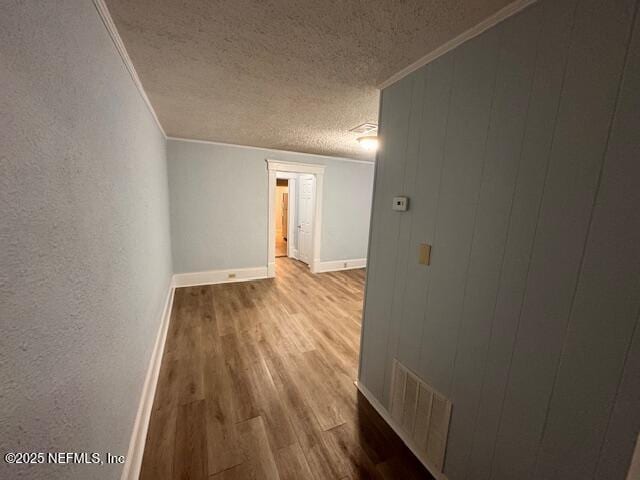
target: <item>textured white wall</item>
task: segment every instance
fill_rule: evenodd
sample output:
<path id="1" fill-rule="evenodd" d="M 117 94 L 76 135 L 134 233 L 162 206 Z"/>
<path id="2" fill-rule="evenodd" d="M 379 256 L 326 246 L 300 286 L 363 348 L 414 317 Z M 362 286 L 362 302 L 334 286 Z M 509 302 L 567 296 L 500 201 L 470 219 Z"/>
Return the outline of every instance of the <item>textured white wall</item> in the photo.
<path id="1" fill-rule="evenodd" d="M 0 260 L 0 451 L 95 451 L 126 455 L 141 391 L 171 273 L 165 141 L 128 74 L 91 2 L 83 1 L 49 2 L 8 0 L 0 6 Z M 0 462 L 0 478 L 93 478 L 119 478 L 121 466 L 44 466 L 21 468 Z"/>
<path id="2" fill-rule="evenodd" d="M 267 265 L 267 220 L 268 208 L 267 185 L 268 181 L 266 158 L 326 165 L 324 183 L 321 261 L 366 258 L 374 169 L 372 163 L 358 163 L 302 154 L 202 143 L 168 140 L 167 152 L 171 203 L 171 225 L 174 268 L 176 272 L 187 272 L 250 267 L 263 267 Z"/>

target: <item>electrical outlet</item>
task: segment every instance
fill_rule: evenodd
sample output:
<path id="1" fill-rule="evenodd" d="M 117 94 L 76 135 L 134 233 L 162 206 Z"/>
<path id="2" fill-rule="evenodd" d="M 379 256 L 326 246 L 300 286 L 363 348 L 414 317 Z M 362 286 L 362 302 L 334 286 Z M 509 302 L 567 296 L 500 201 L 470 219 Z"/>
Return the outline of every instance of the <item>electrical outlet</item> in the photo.
<path id="1" fill-rule="evenodd" d="M 228 278 L 236 278 L 236 274 L 234 273 L 229 273 L 228 276 Z"/>

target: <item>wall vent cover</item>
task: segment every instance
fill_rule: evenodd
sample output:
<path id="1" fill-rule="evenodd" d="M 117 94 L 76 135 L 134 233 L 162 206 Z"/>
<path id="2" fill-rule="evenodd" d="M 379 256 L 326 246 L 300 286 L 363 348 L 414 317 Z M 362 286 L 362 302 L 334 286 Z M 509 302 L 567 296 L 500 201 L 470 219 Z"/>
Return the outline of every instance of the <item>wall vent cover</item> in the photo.
<path id="1" fill-rule="evenodd" d="M 358 134 L 365 135 L 373 133 L 377 131 L 378 127 L 378 125 L 374 123 L 364 123 L 350 130 L 350 132 L 356 133 Z"/>
<path id="2" fill-rule="evenodd" d="M 415 449 L 432 465 L 441 472 L 443 471 L 446 446 L 452 407 L 451 401 L 439 393 L 398 361 L 394 359 L 392 382 L 390 413 L 395 423 L 412 442 Z"/>

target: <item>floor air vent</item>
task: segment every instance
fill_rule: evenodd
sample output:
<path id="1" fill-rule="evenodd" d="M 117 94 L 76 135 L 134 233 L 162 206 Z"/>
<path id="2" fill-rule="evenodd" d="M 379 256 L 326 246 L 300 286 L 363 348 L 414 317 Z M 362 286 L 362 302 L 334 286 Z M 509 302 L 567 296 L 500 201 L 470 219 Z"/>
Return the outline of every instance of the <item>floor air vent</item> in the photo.
<path id="1" fill-rule="evenodd" d="M 443 468 L 452 405 L 450 401 L 440 394 L 414 374 L 398 361 L 394 359 L 392 384 L 390 413 L 395 423 L 413 443 L 413 447 L 421 453 L 427 461 L 441 472 Z"/>

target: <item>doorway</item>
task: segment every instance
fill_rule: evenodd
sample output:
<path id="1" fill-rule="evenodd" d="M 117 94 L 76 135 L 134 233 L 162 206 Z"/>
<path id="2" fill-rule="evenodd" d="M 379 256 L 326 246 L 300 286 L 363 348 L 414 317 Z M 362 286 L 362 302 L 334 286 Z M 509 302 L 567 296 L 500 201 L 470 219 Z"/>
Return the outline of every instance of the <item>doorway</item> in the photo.
<path id="1" fill-rule="evenodd" d="M 316 273 L 319 269 L 321 245 L 322 203 L 322 190 L 325 166 L 321 165 L 286 162 L 267 159 L 268 169 L 268 194 L 269 194 L 267 239 L 268 243 L 267 260 L 268 277 L 275 277 L 275 262 L 276 256 L 283 256 L 283 244 L 286 244 L 286 256 L 295 258 L 307 264 L 312 273 Z M 278 204 L 284 199 L 284 182 L 279 180 L 286 180 L 287 215 L 286 240 L 282 237 L 282 244 L 277 246 L 279 237 L 278 228 L 284 233 L 285 229 L 282 225 L 283 206 Z"/>
<path id="2" fill-rule="evenodd" d="M 289 216 L 289 179 L 283 178 L 276 178 L 276 198 L 275 231 L 276 237 L 275 241 L 276 245 L 276 257 L 283 257 L 288 256 Z"/>

